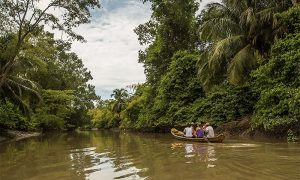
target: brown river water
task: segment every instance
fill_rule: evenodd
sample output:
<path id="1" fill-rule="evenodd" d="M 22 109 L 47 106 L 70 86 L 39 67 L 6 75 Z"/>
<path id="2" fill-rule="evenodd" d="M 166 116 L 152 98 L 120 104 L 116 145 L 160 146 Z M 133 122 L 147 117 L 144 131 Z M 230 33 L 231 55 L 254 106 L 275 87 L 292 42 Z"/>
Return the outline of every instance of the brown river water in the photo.
<path id="1" fill-rule="evenodd" d="M 256 179 L 288 179 L 286 180 L 300 179 L 300 143 L 289 143 L 246 140 L 230 139 L 225 139 L 224 143 L 214 144 L 203 144 L 195 142 L 187 142 L 174 139 L 170 134 L 145 134 L 103 131 L 95 132 L 81 132 L 66 134 L 56 134 L 46 135 L 17 142 L 8 142 L 0 144 L 0 180 L 75 180 L 85 179 L 98 180 L 125 179 L 174 180 L 207 179 L 211 180 L 218 179 L 247 179 L 251 180 Z"/>

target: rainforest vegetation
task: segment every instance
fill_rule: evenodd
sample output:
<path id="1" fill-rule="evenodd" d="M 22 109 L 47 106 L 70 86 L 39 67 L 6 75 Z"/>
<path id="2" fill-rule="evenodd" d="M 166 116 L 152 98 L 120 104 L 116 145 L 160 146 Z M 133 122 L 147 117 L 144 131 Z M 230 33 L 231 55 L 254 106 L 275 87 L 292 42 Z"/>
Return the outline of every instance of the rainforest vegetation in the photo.
<path id="1" fill-rule="evenodd" d="M 251 118 L 251 128 L 269 132 L 294 133 L 299 133 L 300 121 L 300 28 L 300 8 L 297 1 L 283 0 L 278 1 L 268 0 L 223 0 L 219 3 L 210 3 L 200 12 L 199 5 L 195 0 L 151 0 L 152 15 L 149 21 L 138 26 L 135 30 L 141 45 L 147 45 L 145 49 L 139 51 L 139 62 L 145 66 L 146 82 L 142 84 L 133 85 L 134 93 L 130 94 L 124 89 L 116 89 L 113 94 L 114 100 L 103 101 L 96 109 L 89 111 L 94 126 L 102 128 L 116 127 L 149 130 L 153 130 L 162 127 L 183 126 L 189 123 L 205 120 L 210 122 L 217 126 L 227 122 L 241 119 L 246 116 Z"/>
<path id="2" fill-rule="evenodd" d="M 98 0 L 78 1 L 67 1 L 53 0 L 45 4 L 38 0 L 23 0 L 19 1 L 9 0 L 1 0 L 0 5 L 0 102 L 0 127 L 24 130 L 69 130 L 89 124 L 90 119 L 87 115 L 87 111 L 94 106 L 93 101 L 98 99 L 95 93 L 94 87 L 87 82 L 92 79 L 91 73 L 85 68 L 80 58 L 75 53 L 71 52 L 71 44 L 73 40 L 84 41 L 83 37 L 75 33 L 73 29 L 81 24 L 88 23 L 91 15 L 89 10 L 100 6 Z M 66 36 L 65 40 L 57 40 L 54 36 L 54 31 L 62 31 Z M 54 13 L 58 9 L 61 13 Z"/>
<path id="3" fill-rule="evenodd" d="M 112 92 L 112 99 L 102 100 L 96 96 L 94 87 L 87 82 L 92 79 L 90 72 L 84 66 L 81 59 L 70 50 L 72 40 L 84 41 L 83 37 L 73 32 L 73 28 L 89 21 L 90 14 L 89 9 L 100 7 L 96 0 L 83 1 L 72 3 L 68 1 L 52 1 L 45 10 L 34 7 L 35 0 L 13 1 L 3 0 L 0 4 L 0 18 L 3 23 L 0 26 L 0 102 L 0 127 L 23 129 L 73 129 L 79 127 L 117 128 L 152 130 L 163 127 L 182 126 L 202 119 L 217 125 L 250 116 L 252 128 L 270 132 L 299 133 L 300 122 L 300 7 L 298 0 L 223 0 L 218 3 L 210 3 L 203 10 L 199 10 L 199 2 L 195 0 L 143 0 L 144 3 L 151 3 L 152 14 L 149 21 L 136 27 L 135 32 L 141 45 L 147 47 L 138 52 L 139 56 L 138 60 L 145 68 L 146 83 L 131 85 L 131 92 L 124 88 L 116 89 Z M 44 25 L 49 25 L 53 28 L 65 32 L 69 39 L 65 41 L 55 39 L 52 32 L 45 30 Z M 65 13 L 62 20 L 46 10 L 52 7 L 63 8 Z"/>

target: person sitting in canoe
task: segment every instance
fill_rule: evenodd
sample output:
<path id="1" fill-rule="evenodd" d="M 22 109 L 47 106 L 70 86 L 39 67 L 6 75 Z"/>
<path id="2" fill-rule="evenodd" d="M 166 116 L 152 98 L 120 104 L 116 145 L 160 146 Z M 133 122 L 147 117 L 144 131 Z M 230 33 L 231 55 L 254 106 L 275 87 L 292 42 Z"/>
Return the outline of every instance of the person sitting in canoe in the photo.
<path id="1" fill-rule="evenodd" d="M 206 137 L 208 138 L 212 138 L 216 135 L 214 135 L 214 131 L 212 126 L 209 126 L 211 125 L 207 122 L 204 126 L 204 130 L 206 134 Z"/>
<path id="2" fill-rule="evenodd" d="M 183 132 L 184 132 L 184 136 L 187 137 L 193 137 L 193 128 L 191 124 L 189 124 L 189 126 L 185 128 Z"/>
<path id="3" fill-rule="evenodd" d="M 203 124 L 205 123 L 201 122 L 200 124 L 197 124 L 196 133 L 196 137 L 199 138 L 203 138 L 204 137 L 204 133 Z"/>
<path id="4" fill-rule="evenodd" d="M 197 127 L 197 123 L 193 123 L 192 127 L 193 133 L 192 132 L 193 137 L 197 137 L 196 131 Z"/>

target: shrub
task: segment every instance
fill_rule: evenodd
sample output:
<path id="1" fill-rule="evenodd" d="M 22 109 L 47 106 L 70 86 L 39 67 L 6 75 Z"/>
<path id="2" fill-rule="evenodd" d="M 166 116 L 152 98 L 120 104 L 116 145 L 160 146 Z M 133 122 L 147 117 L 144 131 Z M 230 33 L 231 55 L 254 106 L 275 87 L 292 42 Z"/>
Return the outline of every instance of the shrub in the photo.
<path id="1" fill-rule="evenodd" d="M 34 123 L 36 127 L 45 130 L 60 130 L 65 129 L 73 125 L 73 124 L 69 123 L 70 121 L 70 117 L 74 110 L 74 105 L 73 107 L 72 103 L 74 99 L 73 92 L 71 91 L 66 90 L 62 91 L 58 90 L 43 90 L 42 94 L 43 100 L 36 108 L 32 118 Z"/>
<path id="2" fill-rule="evenodd" d="M 0 101 L 0 127 L 5 128 L 13 129 L 26 130 L 30 128 L 30 124 L 27 118 L 26 118 L 21 114 L 20 110 L 9 101 L 3 100 L 4 101 Z"/>
<path id="3" fill-rule="evenodd" d="M 217 125 L 226 122 L 237 119 L 243 116 L 251 114 L 253 111 L 254 106 L 257 99 L 256 95 L 252 92 L 251 88 L 247 85 L 243 86 L 234 86 L 229 84 L 226 82 L 222 84 L 217 86 L 216 86 L 209 92 L 205 98 L 201 98 L 196 101 L 193 105 L 193 111 L 194 116 L 211 122 Z"/>
<path id="4" fill-rule="evenodd" d="M 299 49 L 300 45 L 300 10 L 299 12 L 300 5 L 289 9 L 288 11 L 278 15 L 284 24 L 288 25 L 289 31 L 293 34 L 287 34 L 285 38 L 279 40 L 274 44 L 272 48 L 270 61 L 253 72 L 254 82 L 255 87 L 260 93 L 260 97 L 255 109 L 255 113 L 253 121 L 254 126 L 262 126 L 267 130 L 276 130 L 287 131 L 287 129 L 297 129 L 300 125 L 300 53 Z"/>

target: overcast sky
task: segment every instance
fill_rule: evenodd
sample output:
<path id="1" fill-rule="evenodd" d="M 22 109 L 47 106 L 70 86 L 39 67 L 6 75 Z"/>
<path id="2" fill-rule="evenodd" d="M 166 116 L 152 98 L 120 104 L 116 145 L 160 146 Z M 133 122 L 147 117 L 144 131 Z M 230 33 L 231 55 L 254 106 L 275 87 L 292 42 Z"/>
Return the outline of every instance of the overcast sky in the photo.
<path id="1" fill-rule="evenodd" d="M 101 0 L 101 9 L 95 10 L 92 13 L 92 20 L 90 24 L 80 26 L 76 31 L 85 37 L 88 43 L 73 42 L 72 51 L 76 52 L 83 61 L 85 65 L 91 72 L 94 79 L 90 83 L 96 86 L 96 93 L 102 97 L 102 99 L 109 99 L 113 89 L 120 88 L 124 88 L 128 85 L 145 82 L 144 70 L 142 64 L 138 64 L 138 49 L 144 48 L 139 45 L 136 34 L 132 30 L 140 24 L 146 22 L 151 18 L 150 3 L 144 4 L 139 0 Z M 206 4 L 213 0 L 203 0 L 201 4 L 201 8 Z"/>

